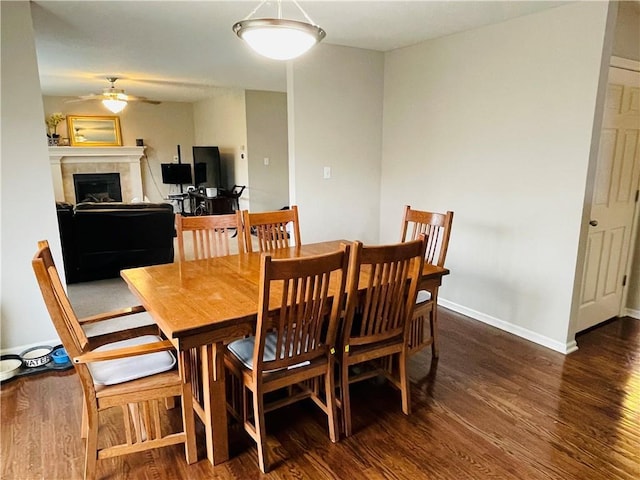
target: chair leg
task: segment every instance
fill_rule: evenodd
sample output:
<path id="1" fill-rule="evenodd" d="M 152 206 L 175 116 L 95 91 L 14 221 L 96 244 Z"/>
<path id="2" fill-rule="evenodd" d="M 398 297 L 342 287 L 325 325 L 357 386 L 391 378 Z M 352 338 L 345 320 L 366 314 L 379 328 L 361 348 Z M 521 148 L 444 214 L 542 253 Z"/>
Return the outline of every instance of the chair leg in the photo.
<path id="1" fill-rule="evenodd" d="M 341 373 L 340 384 L 342 411 L 344 429 L 345 437 L 349 437 L 352 432 L 350 403 L 349 386 L 348 365 L 346 362 L 342 362 L 340 366 Z"/>
<path id="2" fill-rule="evenodd" d="M 336 404 L 335 391 L 334 366 L 332 362 L 330 362 L 327 372 L 325 375 L 325 393 L 329 431 L 329 435 L 332 442 L 335 443 L 339 440 L 339 432 L 337 420 L 337 408 Z"/>
<path id="3" fill-rule="evenodd" d="M 399 355 L 399 370 L 400 382 L 402 401 L 402 410 L 405 415 L 410 415 L 411 411 L 410 396 L 410 387 L 408 375 L 407 362 L 407 349 L 405 348 Z"/>
<path id="4" fill-rule="evenodd" d="M 435 300 L 429 315 L 432 340 L 432 358 L 439 358 L 438 341 L 438 336 L 437 313 L 437 304 Z"/>
<path id="5" fill-rule="evenodd" d="M 81 429 L 81 438 L 86 439 L 88 436 L 88 427 L 87 412 L 87 408 L 86 401 L 83 394 L 82 407 Z"/>
<path id="6" fill-rule="evenodd" d="M 86 448 L 85 457 L 84 480 L 94 480 L 96 477 L 97 462 L 98 454 L 98 411 L 93 405 L 90 412 L 89 410 L 86 417 L 87 423 Z"/>
<path id="7" fill-rule="evenodd" d="M 259 467 L 263 473 L 267 473 L 269 468 L 267 452 L 267 442 L 265 424 L 264 399 L 263 394 L 256 389 L 252 392 L 254 409 L 254 418 Z"/>

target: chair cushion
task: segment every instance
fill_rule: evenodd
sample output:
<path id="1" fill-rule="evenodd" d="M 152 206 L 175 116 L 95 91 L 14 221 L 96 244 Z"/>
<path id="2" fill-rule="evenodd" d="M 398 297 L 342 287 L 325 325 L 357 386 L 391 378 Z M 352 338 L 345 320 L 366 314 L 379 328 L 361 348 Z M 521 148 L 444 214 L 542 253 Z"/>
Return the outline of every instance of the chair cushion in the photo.
<path id="1" fill-rule="evenodd" d="M 173 354 L 167 351 L 153 353 L 111 360 L 88 363 L 95 384 L 102 385 L 113 385 L 149 376 L 169 370 L 177 363 Z M 95 349 L 96 352 L 157 342 L 163 341 L 160 337 L 153 335 L 145 335 L 103 345 Z"/>
<path id="2" fill-rule="evenodd" d="M 230 352 L 247 368 L 251 370 L 253 369 L 253 354 L 255 342 L 255 336 L 251 336 L 231 342 L 227 347 Z M 275 332 L 271 332 L 266 335 L 265 343 L 265 347 L 263 355 L 263 359 L 265 362 L 275 360 L 275 354 L 277 339 Z M 310 361 L 307 361 L 287 367 L 290 369 L 308 365 Z"/>
<path id="3" fill-rule="evenodd" d="M 426 290 L 419 290 L 417 294 L 416 300 L 416 304 L 419 304 L 431 300 L 431 292 L 430 292 Z"/>

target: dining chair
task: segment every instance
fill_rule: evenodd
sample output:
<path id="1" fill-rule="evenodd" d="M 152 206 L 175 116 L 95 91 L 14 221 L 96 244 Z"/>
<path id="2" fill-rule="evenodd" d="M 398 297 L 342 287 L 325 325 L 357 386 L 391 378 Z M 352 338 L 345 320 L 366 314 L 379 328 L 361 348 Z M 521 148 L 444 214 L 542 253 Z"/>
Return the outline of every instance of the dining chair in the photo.
<path id="1" fill-rule="evenodd" d="M 339 251 L 327 254 L 291 259 L 274 260 L 268 252 L 261 256 L 259 301 L 256 335 L 229 343 L 225 357 L 225 366 L 242 384 L 242 413 L 239 419 L 250 436 L 256 442 L 260 469 L 266 473 L 269 467 L 265 426 L 265 413 L 305 398 L 310 397 L 328 417 L 329 437 L 335 443 L 339 438 L 335 392 L 334 360 L 337 326 L 344 302 L 350 246 L 343 243 Z M 280 390 L 276 398 L 265 402 L 265 395 Z M 248 392 L 250 392 L 253 414 L 250 418 Z"/>
<path id="2" fill-rule="evenodd" d="M 180 261 L 184 261 L 188 258 L 201 259 L 229 255 L 234 253 L 230 247 L 230 239 L 235 236 L 237 244 L 237 253 L 244 252 L 242 225 L 242 216 L 240 210 L 232 214 L 182 217 L 182 215 L 176 215 L 175 221 L 179 255 Z M 192 249 L 189 255 L 186 254 L 185 243 L 187 239 L 191 241 Z"/>
<path id="3" fill-rule="evenodd" d="M 402 228 L 401 241 L 412 240 L 422 233 L 427 237 L 427 245 L 425 253 L 425 262 L 437 266 L 444 267 L 449 241 L 454 213 L 448 210 L 445 214 L 417 210 L 413 210 L 407 204 L 404 209 Z M 410 354 L 416 353 L 425 347 L 431 345 L 433 358 L 438 358 L 439 354 L 438 347 L 437 304 L 438 288 L 427 288 L 423 286 L 419 286 L 416 304 L 410 326 L 409 341 L 409 348 Z M 427 330 L 427 320 L 429 326 Z"/>
<path id="4" fill-rule="evenodd" d="M 298 209 L 294 204 L 290 209 L 264 212 L 250 212 L 247 210 L 243 211 L 243 218 L 245 238 L 245 245 L 247 253 L 253 251 L 252 238 L 252 232 L 255 232 L 257 239 L 258 252 L 268 252 L 280 248 L 286 248 L 290 246 L 290 235 L 287 229 L 287 225 L 291 223 L 295 245 L 297 246 L 301 245 L 299 228 Z"/>
<path id="5" fill-rule="evenodd" d="M 342 412 L 345 437 L 352 434 L 350 384 L 381 375 L 385 377 L 401 391 L 402 409 L 405 414 L 410 414 L 410 389 L 407 368 L 407 327 L 412 314 L 423 264 L 426 241 L 424 235 L 415 240 L 391 245 L 375 246 L 365 246 L 357 240 L 352 247 L 347 289 L 348 295 L 337 359 L 340 369 L 339 402 Z M 395 367 L 393 359 L 398 359 Z"/>
<path id="6" fill-rule="evenodd" d="M 234 253 L 231 248 L 231 238 L 235 237 L 237 244 L 237 253 L 244 253 L 244 240 L 241 211 L 237 210 L 232 214 L 197 216 L 184 217 L 176 214 L 176 232 L 178 240 L 179 257 L 181 261 L 193 259 L 197 260 L 230 255 Z M 195 347 L 189 349 L 184 358 L 188 363 L 187 367 L 190 373 L 191 389 L 194 403 L 204 410 L 205 393 L 203 389 L 205 384 L 204 379 L 204 373 L 202 359 L 208 357 L 202 353 L 202 347 Z M 237 398 L 237 393 L 230 389 L 229 394 L 231 398 Z M 188 252 L 186 247 L 190 244 L 191 248 Z M 229 382 L 230 388 L 233 383 Z"/>
<path id="7" fill-rule="evenodd" d="M 194 420 L 189 387 L 182 383 L 179 371 L 175 368 L 176 362 L 171 342 L 154 335 L 139 335 L 148 331 L 148 326 L 87 338 L 81 325 L 143 312 L 144 307 L 132 307 L 97 315 L 79 320 L 76 316 L 62 284 L 47 241 L 40 241 L 32 265 L 47 309 L 64 348 L 72 361 L 79 378 L 83 392 L 83 406 L 81 435 L 86 441 L 84 479 L 95 479 L 98 460 L 176 444 L 184 444 L 186 460 L 189 465 L 197 460 Z M 168 433 L 160 414 L 160 400 L 170 400 L 179 395 L 182 400 L 182 426 L 179 432 Z M 121 432 L 99 432 L 99 413 L 117 406 L 121 409 L 123 422 Z M 124 443 L 112 444 L 124 438 Z"/>

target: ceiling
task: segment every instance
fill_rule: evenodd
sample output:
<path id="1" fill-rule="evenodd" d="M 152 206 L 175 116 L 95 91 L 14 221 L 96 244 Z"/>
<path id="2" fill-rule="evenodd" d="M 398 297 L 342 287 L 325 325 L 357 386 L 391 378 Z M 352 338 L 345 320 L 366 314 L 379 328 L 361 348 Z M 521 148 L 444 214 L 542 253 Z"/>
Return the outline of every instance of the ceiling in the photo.
<path id="1" fill-rule="evenodd" d="M 46 95 L 71 96 L 99 93 L 109 85 L 105 78 L 111 76 L 120 77 L 116 85 L 127 93 L 162 101 L 196 101 L 210 96 L 215 87 L 236 87 L 259 90 L 286 91 L 285 63 L 262 58 L 250 51 L 231 31 L 232 24 L 246 17 L 260 2 L 254 1 L 36 1 L 31 3 L 42 92 Z M 304 1 L 300 3 L 309 16 L 328 33 L 323 43 L 383 51 L 409 46 L 429 39 L 483 26 L 567 3 L 552 1 L 450 1 Z M 283 17 L 304 19 L 292 3 L 283 1 Z M 277 16 L 272 2 L 260 8 L 254 18 Z"/>

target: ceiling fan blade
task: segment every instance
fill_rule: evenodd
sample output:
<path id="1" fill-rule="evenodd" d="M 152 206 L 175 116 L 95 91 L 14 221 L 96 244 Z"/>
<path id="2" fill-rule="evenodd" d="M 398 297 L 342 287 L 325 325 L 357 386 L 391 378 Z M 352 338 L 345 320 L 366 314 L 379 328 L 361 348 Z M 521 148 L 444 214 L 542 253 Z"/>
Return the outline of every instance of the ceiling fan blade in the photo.
<path id="1" fill-rule="evenodd" d="M 99 101 L 104 100 L 105 96 L 101 94 L 94 94 L 90 95 L 80 96 L 74 99 L 65 100 L 64 103 L 74 103 L 90 101 Z M 155 105 L 161 104 L 163 102 L 148 99 L 144 97 L 140 97 L 129 95 L 127 95 L 127 102 L 135 102 L 146 103 L 150 104 Z"/>
<path id="2" fill-rule="evenodd" d="M 134 101 L 152 104 L 156 105 L 161 103 L 160 101 L 150 100 L 145 97 L 140 96 L 136 96 L 127 94 L 127 101 Z"/>
<path id="3" fill-rule="evenodd" d="M 163 102 L 153 100 L 143 99 L 139 99 L 138 101 L 145 103 L 151 104 L 154 105 L 158 105 L 162 103 Z"/>
<path id="4" fill-rule="evenodd" d="M 100 100 L 102 99 L 102 95 L 98 94 L 89 94 L 91 95 L 87 95 L 79 96 L 75 99 L 64 100 L 66 101 L 63 103 L 73 103 L 85 101 L 96 100 Z"/>
<path id="5" fill-rule="evenodd" d="M 111 83 L 111 87 L 105 88 L 101 94 L 92 94 L 79 96 L 74 99 L 66 100 L 65 103 L 72 103 L 86 101 L 101 101 L 111 99 L 120 99 L 129 102 L 141 102 L 156 105 L 160 104 L 160 101 L 150 100 L 145 97 L 126 94 L 124 90 L 115 88 L 115 81 L 119 79 L 115 77 L 110 77 L 106 79 Z"/>

